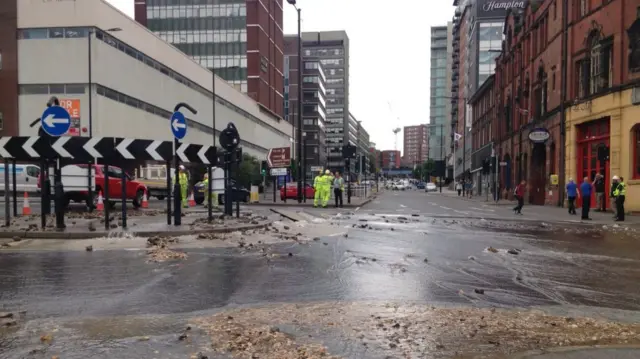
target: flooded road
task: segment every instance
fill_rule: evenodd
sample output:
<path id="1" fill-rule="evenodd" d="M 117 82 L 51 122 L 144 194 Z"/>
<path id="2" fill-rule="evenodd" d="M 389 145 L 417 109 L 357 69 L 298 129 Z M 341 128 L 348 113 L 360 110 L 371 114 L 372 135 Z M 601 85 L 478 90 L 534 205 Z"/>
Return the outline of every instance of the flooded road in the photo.
<path id="1" fill-rule="evenodd" d="M 415 215 L 325 212 L 321 215 L 305 214 L 307 220 L 287 226 L 317 226 L 319 235 L 311 240 L 219 248 L 199 248 L 184 246 L 181 250 L 189 255 L 183 260 L 148 264 L 145 250 L 48 251 L 0 251 L 0 312 L 27 312 L 19 325 L 0 334 L 0 358 L 83 358 L 198 357 L 198 352 L 211 358 L 241 357 L 244 352 L 230 347 L 216 354 L 210 343 L 234 342 L 237 338 L 269 336 L 263 340 L 272 344 L 296 336 L 296 351 L 304 347 L 311 358 L 323 351 L 344 358 L 444 357 L 504 354 L 533 349 L 538 345 L 605 344 L 620 341 L 631 344 L 639 340 L 635 326 L 640 308 L 640 239 L 636 233 L 622 228 L 570 228 L 548 224 L 505 224 L 498 221 L 433 218 Z M 506 331 L 485 336 L 475 334 L 493 326 L 512 328 L 523 337 L 519 344 L 506 345 L 505 339 L 493 337 L 515 335 Z M 548 337 L 552 325 L 561 334 L 573 325 L 582 329 L 576 339 Z M 453 350 L 452 340 L 459 337 L 468 339 L 470 350 Z M 390 344 L 389 334 L 397 328 L 421 328 L 403 331 L 412 343 L 399 334 Z M 530 324 L 548 323 L 543 339 Z M 599 320 L 629 322 L 629 327 L 612 327 Z M 572 322 L 566 318 L 590 317 L 591 322 Z M 179 338 L 186 327 L 190 328 L 187 340 Z M 306 347 L 320 342 L 325 349 Z M 42 340 L 42 335 L 52 335 L 53 341 Z M 277 359 L 290 357 L 283 351 Z M 228 332 L 239 331 L 230 340 Z M 482 344 L 469 338 L 481 338 Z M 517 308 L 520 314 L 508 311 Z"/>

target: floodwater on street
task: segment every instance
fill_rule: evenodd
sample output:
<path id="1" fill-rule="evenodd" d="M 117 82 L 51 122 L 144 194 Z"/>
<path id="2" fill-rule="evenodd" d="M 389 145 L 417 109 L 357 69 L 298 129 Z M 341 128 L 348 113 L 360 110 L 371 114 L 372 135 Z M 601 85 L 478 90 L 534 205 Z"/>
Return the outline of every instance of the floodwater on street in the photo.
<path id="1" fill-rule="evenodd" d="M 322 357 L 329 354 L 341 358 L 437 358 L 509 355 L 518 352 L 543 347 L 591 344 L 640 344 L 640 329 L 634 323 L 640 319 L 640 236 L 633 230 L 622 228 L 563 227 L 550 224 L 505 223 L 495 220 L 474 220 L 435 218 L 407 215 L 333 211 L 307 223 L 289 223 L 295 233 L 295 226 L 317 226 L 323 234 L 308 241 L 286 241 L 268 245 L 253 238 L 255 245 L 211 248 L 173 245 L 187 254 L 186 259 L 149 264 L 145 250 L 98 250 L 92 251 L 21 250 L 0 252 L 0 312 L 23 313 L 15 326 L 0 330 L 0 358 L 170 358 L 285 358 Z M 272 351 L 259 352 L 268 343 Z M 238 342 L 255 340 L 251 345 Z M 306 356 L 296 356 L 302 349 Z"/>

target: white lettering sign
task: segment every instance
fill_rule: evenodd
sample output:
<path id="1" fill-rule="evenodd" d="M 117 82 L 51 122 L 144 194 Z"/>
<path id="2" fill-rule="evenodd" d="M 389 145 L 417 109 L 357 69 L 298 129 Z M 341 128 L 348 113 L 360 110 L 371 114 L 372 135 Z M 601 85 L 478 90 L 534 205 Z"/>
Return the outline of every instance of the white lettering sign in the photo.
<path id="1" fill-rule="evenodd" d="M 270 171 L 271 176 L 286 176 L 287 174 L 287 168 L 272 168 Z"/>
<path id="2" fill-rule="evenodd" d="M 486 12 L 497 10 L 507 10 L 513 8 L 525 9 L 525 1 L 500 1 L 490 1 L 486 2 L 483 6 L 483 10 Z"/>

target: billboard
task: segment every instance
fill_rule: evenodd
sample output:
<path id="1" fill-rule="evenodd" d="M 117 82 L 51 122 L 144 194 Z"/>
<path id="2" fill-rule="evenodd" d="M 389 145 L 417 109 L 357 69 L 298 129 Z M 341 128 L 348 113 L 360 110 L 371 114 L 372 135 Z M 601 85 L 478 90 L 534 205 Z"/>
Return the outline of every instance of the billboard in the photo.
<path id="1" fill-rule="evenodd" d="M 71 118 L 71 125 L 67 134 L 69 136 L 81 136 L 81 130 L 80 99 L 60 99 L 60 106 L 66 109 L 69 114 Z"/>
<path id="2" fill-rule="evenodd" d="M 524 0 L 477 0 L 476 5 L 476 11 L 478 19 L 487 18 L 503 18 L 506 16 L 507 10 L 511 9 L 518 10 L 523 10 L 528 2 Z"/>

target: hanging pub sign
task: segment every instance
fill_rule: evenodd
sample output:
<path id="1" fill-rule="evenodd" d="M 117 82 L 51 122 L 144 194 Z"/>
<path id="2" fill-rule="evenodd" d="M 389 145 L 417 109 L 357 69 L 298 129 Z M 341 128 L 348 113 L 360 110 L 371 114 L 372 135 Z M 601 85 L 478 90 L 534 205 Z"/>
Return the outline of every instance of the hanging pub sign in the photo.
<path id="1" fill-rule="evenodd" d="M 548 130 L 544 128 L 537 128 L 530 131 L 528 136 L 531 142 L 543 144 L 544 143 L 550 138 L 550 134 Z"/>

